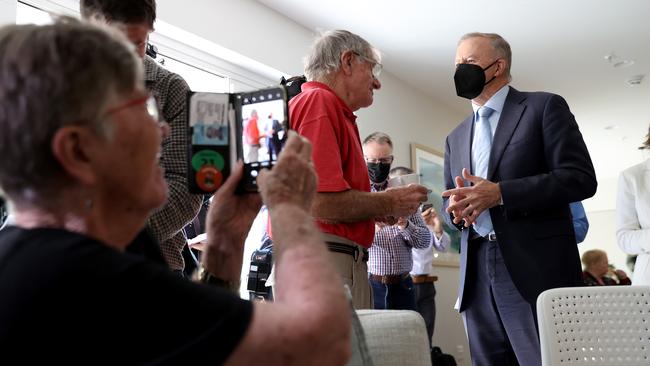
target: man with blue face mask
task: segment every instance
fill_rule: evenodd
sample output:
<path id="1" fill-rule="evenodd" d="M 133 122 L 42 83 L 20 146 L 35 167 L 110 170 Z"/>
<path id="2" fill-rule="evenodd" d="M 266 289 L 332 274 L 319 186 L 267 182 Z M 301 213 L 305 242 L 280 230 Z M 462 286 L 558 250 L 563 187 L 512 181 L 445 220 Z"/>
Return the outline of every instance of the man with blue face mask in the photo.
<path id="1" fill-rule="evenodd" d="M 593 166 L 578 126 L 565 100 L 557 95 L 541 92 L 521 92 L 509 86 L 510 80 L 511 52 L 509 44 L 499 35 L 487 33 L 471 33 L 463 36 L 457 46 L 455 81 L 457 95 L 471 100 L 473 113 L 447 136 L 444 167 L 446 219 L 461 230 L 461 259 L 458 306 L 466 325 L 473 365 L 542 365 L 536 323 L 536 298 L 542 292 L 549 288 L 577 286 L 581 284 L 581 268 L 569 204 L 593 196 L 597 185 Z"/>

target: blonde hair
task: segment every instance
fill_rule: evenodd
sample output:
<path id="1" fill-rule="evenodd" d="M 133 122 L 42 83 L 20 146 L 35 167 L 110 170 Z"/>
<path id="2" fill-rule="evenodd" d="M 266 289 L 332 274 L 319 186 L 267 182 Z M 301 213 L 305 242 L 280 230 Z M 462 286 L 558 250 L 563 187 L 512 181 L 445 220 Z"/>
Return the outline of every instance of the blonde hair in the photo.
<path id="1" fill-rule="evenodd" d="M 606 252 L 602 251 L 603 250 L 593 249 L 595 250 L 591 250 L 584 252 L 581 259 L 585 268 L 589 268 L 607 256 Z"/>

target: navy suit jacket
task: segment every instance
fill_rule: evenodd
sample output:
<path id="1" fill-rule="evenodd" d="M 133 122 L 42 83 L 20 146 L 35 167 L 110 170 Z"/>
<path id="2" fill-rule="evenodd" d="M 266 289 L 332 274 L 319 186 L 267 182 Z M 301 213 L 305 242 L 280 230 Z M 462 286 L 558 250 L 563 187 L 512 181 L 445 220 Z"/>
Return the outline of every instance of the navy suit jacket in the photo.
<path id="1" fill-rule="evenodd" d="M 489 209 L 498 243 L 507 268 L 517 289 L 528 302 L 534 305 L 539 294 L 549 288 L 573 286 L 582 284 L 580 261 L 569 206 L 570 202 L 580 201 L 595 195 L 597 184 L 594 170 L 589 154 L 575 120 L 565 100 L 560 96 L 543 92 L 520 92 L 510 87 L 493 139 L 488 170 L 488 180 L 499 183 L 504 204 Z M 455 188 L 454 177 L 461 176 L 463 167 L 471 171 L 471 145 L 473 133 L 473 115 L 469 115 L 446 139 L 444 172 L 446 189 Z M 459 293 L 460 311 L 464 310 L 467 302 L 463 297 L 465 279 L 474 269 L 474 258 L 468 254 L 469 229 L 463 229 L 461 237 L 461 260 Z M 445 207 L 449 204 L 445 198 Z"/>

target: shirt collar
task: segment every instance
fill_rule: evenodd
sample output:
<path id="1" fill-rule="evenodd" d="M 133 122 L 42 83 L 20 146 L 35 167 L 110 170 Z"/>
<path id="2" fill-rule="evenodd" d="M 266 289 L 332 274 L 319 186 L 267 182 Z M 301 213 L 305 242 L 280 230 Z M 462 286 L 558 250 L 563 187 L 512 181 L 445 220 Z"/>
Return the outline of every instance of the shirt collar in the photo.
<path id="1" fill-rule="evenodd" d="M 345 102 L 327 85 L 323 83 L 316 81 L 310 81 L 302 84 L 301 89 L 304 92 L 309 90 L 318 89 L 323 89 L 328 91 L 332 93 L 336 98 L 343 111 L 344 115 L 352 122 L 355 123 L 357 117 Z"/>
<path id="2" fill-rule="evenodd" d="M 375 190 L 373 191 L 380 192 L 386 190 L 388 186 L 388 180 L 387 178 L 384 182 L 380 183 L 375 183 L 371 181 L 370 180 L 371 187 Z"/>
<path id="3" fill-rule="evenodd" d="M 503 109 L 505 102 L 507 96 L 510 89 L 509 85 L 505 85 L 500 89 L 486 102 L 484 106 L 488 107 L 494 110 L 498 114 L 500 115 Z M 472 107 L 475 115 L 476 115 L 477 111 L 481 106 L 476 104 L 472 103 Z"/>

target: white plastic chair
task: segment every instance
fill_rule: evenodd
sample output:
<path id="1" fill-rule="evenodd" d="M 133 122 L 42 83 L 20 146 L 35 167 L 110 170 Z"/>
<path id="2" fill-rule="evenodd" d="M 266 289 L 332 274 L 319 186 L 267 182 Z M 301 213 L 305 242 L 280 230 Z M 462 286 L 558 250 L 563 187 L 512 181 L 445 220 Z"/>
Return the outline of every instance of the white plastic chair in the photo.
<path id="1" fill-rule="evenodd" d="M 542 359 L 543 366 L 572 365 L 650 365 L 650 286 L 594 286 L 590 287 L 558 288 L 545 291 L 537 298 L 537 309 Z"/>

